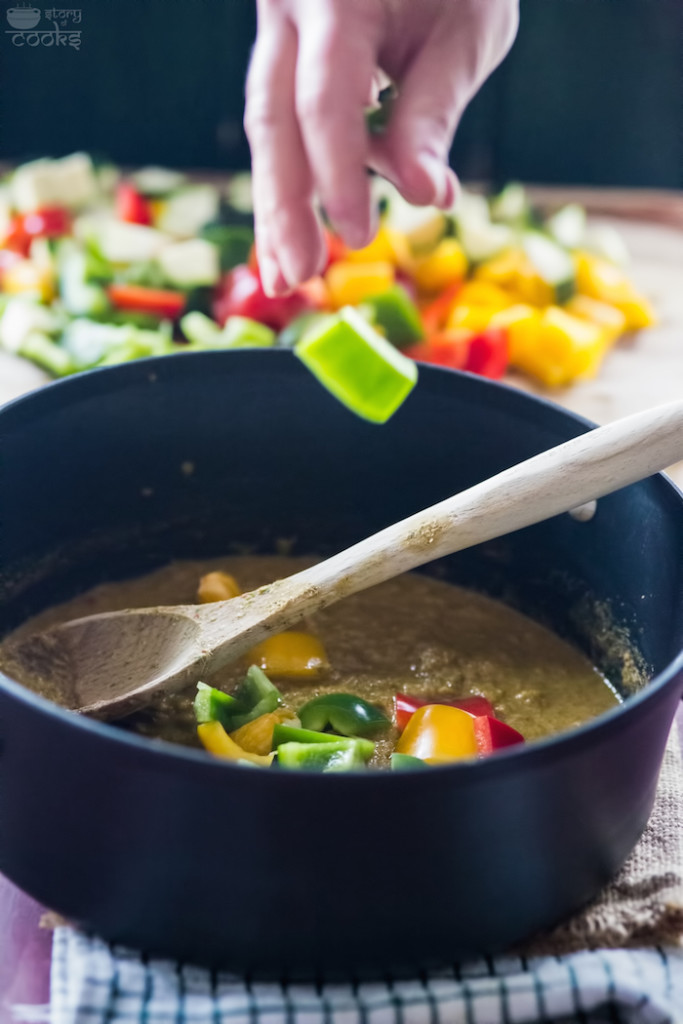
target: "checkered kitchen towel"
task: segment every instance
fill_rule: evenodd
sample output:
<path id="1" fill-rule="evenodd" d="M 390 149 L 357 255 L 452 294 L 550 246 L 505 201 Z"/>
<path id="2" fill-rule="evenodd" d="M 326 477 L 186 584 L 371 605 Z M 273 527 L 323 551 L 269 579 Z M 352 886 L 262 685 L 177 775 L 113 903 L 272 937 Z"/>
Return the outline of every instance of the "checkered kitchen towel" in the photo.
<path id="1" fill-rule="evenodd" d="M 56 930 L 52 970 L 52 1024 L 246 1024 L 462 1024 L 520 1024 L 539 1021 L 581 1022 L 585 1024 L 681 1024 L 683 1020 L 683 949 L 603 950 L 529 959 L 503 956 L 462 965 L 450 971 L 392 983 L 331 984 L 318 987 L 248 982 L 233 975 L 159 961 L 142 961 L 138 954 L 110 947 L 100 940 L 89 939 L 64 926 Z"/>
<path id="2" fill-rule="evenodd" d="M 249 983 L 240 977 L 162 961 L 141 959 L 140 954 L 110 946 L 64 925 L 55 930 L 51 982 L 51 1013 L 39 1017 L 36 1008 L 15 1008 L 15 1020 L 47 1020 L 54 1024 L 368 1024 L 521 1024 L 542 1021 L 575 1021 L 594 1024 L 683 1024 L 683 948 L 677 945 L 683 933 L 683 774 L 678 736 L 674 730 L 665 755 L 654 810 L 643 837 L 620 873 L 590 906 L 563 925 L 524 948 L 525 956 L 508 956 L 470 963 L 409 981 L 315 986 Z"/>

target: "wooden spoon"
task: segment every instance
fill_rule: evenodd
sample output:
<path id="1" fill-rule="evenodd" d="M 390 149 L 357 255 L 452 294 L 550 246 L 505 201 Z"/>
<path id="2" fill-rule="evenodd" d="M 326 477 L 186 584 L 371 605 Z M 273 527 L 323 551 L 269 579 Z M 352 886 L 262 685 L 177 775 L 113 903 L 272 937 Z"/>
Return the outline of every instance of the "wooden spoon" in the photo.
<path id="1" fill-rule="evenodd" d="M 570 440 L 387 528 L 327 560 L 294 575 L 234 599 L 203 605 L 169 606 L 105 613 L 76 620 L 16 642 L 7 671 L 23 681 L 41 680 L 41 688 L 72 709 L 103 718 L 118 718 L 143 706 L 160 693 L 178 690 L 242 655 L 265 638 L 298 622 L 303 616 L 427 562 L 533 524 L 569 510 L 646 477 L 683 458 L 683 402 L 676 402 L 630 416 Z"/>

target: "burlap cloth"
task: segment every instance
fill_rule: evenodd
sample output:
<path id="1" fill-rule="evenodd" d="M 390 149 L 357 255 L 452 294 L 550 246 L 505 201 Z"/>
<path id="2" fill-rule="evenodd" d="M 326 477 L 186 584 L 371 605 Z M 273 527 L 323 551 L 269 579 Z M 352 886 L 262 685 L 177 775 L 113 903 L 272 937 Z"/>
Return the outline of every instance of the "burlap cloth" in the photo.
<path id="1" fill-rule="evenodd" d="M 527 943 L 520 952 L 529 956 L 558 955 L 587 949 L 679 945 L 683 939 L 683 766 L 678 728 L 674 724 L 665 752 L 654 807 L 647 826 L 635 849 L 614 880 L 603 889 L 598 898 L 581 912 L 554 930 Z"/>

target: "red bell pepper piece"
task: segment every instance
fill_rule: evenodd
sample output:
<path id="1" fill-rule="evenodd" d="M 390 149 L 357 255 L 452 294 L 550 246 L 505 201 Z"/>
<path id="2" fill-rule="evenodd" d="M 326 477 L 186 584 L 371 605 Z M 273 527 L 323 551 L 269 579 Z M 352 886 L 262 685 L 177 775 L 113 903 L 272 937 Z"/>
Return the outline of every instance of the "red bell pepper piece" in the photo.
<path id="1" fill-rule="evenodd" d="M 468 354 L 463 369 L 470 372 L 494 379 L 499 379 L 504 375 L 509 359 L 507 331 L 501 327 L 490 327 L 470 339 Z"/>
<path id="2" fill-rule="evenodd" d="M 468 713 L 476 719 L 481 716 L 493 716 L 493 708 L 491 704 L 484 696 L 473 696 L 454 699 L 443 699 L 439 698 L 429 699 L 422 699 L 397 692 L 394 698 L 395 720 L 398 729 L 402 732 L 415 711 L 420 707 L 433 704 L 437 704 L 455 707 Z"/>
<path id="3" fill-rule="evenodd" d="M 474 730 L 479 755 L 486 755 L 503 748 L 525 742 L 524 737 L 516 730 L 489 714 L 478 716 L 474 718 Z"/>
<path id="4" fill-rule="evenodd" d="M 425 341 L 402 350 L 404 354 L 415 360 L 454 369 L 465 369 L 469 356 L 471 332 L 460 329 L 447 330 L 433 334 Z"/>
<path id="5" fill-rule="evenodd" d="M 444 291 L 421 310 L 421 316 L 425 332 L 427 336 L 439 331 L 444 327 L 452 306 L 461 287 L 461 281 L 447 287 Z"/>
<path id="6" fill-rule="evenodd" d="M 126 222 L 147 225 L 151 225 L 153 220 L 151 206 L 147 199 L 130 183 L 122 182 L 117 186 L 116 195 L 116 212 L 119 219 Z"/>
<path id="7" fill-rule="evenodd" d="M 296 317 L 303 313 L 321 308 L 320 299 L 312 297 L 303 286 L 283 296 L 273 297 L 267 296 L 262 287 L 258 273 L 243 264 L 235 267 L 224 276 L 215 291 L 212 309 L 214 318 L 222 326 L 230 316 L 237 315 L 247 317 L 262 323 L 276 330 L 280 330 Z"/>
<path id="8" fill-rule="evenodd" d="M 107 289 L 108 298 L 116 308 L 146 313 L 165 319 L 176 319 L 184 310 L 186 303 L 186 297 L 181 293 L 169 290 L 156 289 L 134 284 L 112 284 Z"/>
<path id="9" fill-rule="evenodd" d="M 337 261 L 345 259 L 348 249 L 344 242 L 338 236 L 328 229 L 324 229 L 324 235 L 327 252 L 327 258 L 323 274 L 328 269 L 331 264 Z"/>
<path id="10" fill-rule="evenodd" d="M 28 213 L 23 216 L 23 230 L 30 239 L 37 237 L 58 237 L 69 233 L 71 228 L 71 220 L 69 212 L 65 208 L 57 206 L 55 207 L 45 207 Z"/>
<path id="11" fill-rule="evenodd" d="M 0 248 L 18 253 L 24 257 L 28 257 L 32 239 L 39 237 L 56 237 L 70 233 L 71 221 L 68 211 L 62 207 L 46 207 L 41 209 L 24 214 L 15 216 L 11 222 L 9 230 L 2 240 Z"/>
<path id="12" fill-rule="evenodd" d="M 26 232 L 24 226 L 24 218 L 21 216 L 16 216 L 11 221 L 7 233 L 2 239 L 0 249 L 7 250 L 19 254 L 23 257 L 28 257 L 32 238 Z"/>

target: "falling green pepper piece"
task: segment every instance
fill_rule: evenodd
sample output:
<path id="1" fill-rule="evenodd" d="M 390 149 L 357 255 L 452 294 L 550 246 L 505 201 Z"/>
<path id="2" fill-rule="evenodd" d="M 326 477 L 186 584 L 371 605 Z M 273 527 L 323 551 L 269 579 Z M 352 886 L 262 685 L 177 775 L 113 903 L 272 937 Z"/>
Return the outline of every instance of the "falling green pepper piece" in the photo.
<path id="1" fill-rule="evenodd" d="M 425 769 L 429 767 L 427 763 L 421 759 L 410 755 L 399 753 L 393 753 L 391 756 L 391 768 L 396 771 L 408 771 Z"/>
<path id="2" fill-rule="evenodd" d="M 197 687 L 197 693 L 193 704 L 196 721 L 201 724 L 213 721 L 220 721 L 224 726 L 228 726 L 231 719 L 231 710 L 234 711 L 239 705 L 235 698 L 203 682 L 198 682 Z"/>
<path id="3" fill-rule="evenodd" d="M 328 726 L 345 736 L 363 736 L 389 728 L 391 723 L 383 713 L 366 701 L 352 694 L 332 693 L 314 699 L 306 703 L 300 710 L 298 714 L 303 728 L 321 732 Z"/>
<path id="4" fill-rule="evenodd" d="M 374 751 L 374 744 L 367 740 L 359 739 L 344 739 L 326 743 L 317 742 L 309 743 L 287 742 L 280 745 L 277 752 L 279 766 L 286 769 L 320 772 L 331 772 L 346 771 L 364 767 Z"/>
<path id="5" fill-rule="evenodd" d="M 357 309 L 346 305 L 338 313 L 326 316 L 312 325 L 294 345 L 294 352 L 326 389 L 356 414 L 372 422 L 383 423 L 393 415 L 414 387 L 417 380 L 417 363 L 402 354 L 373 328 Z"/>

